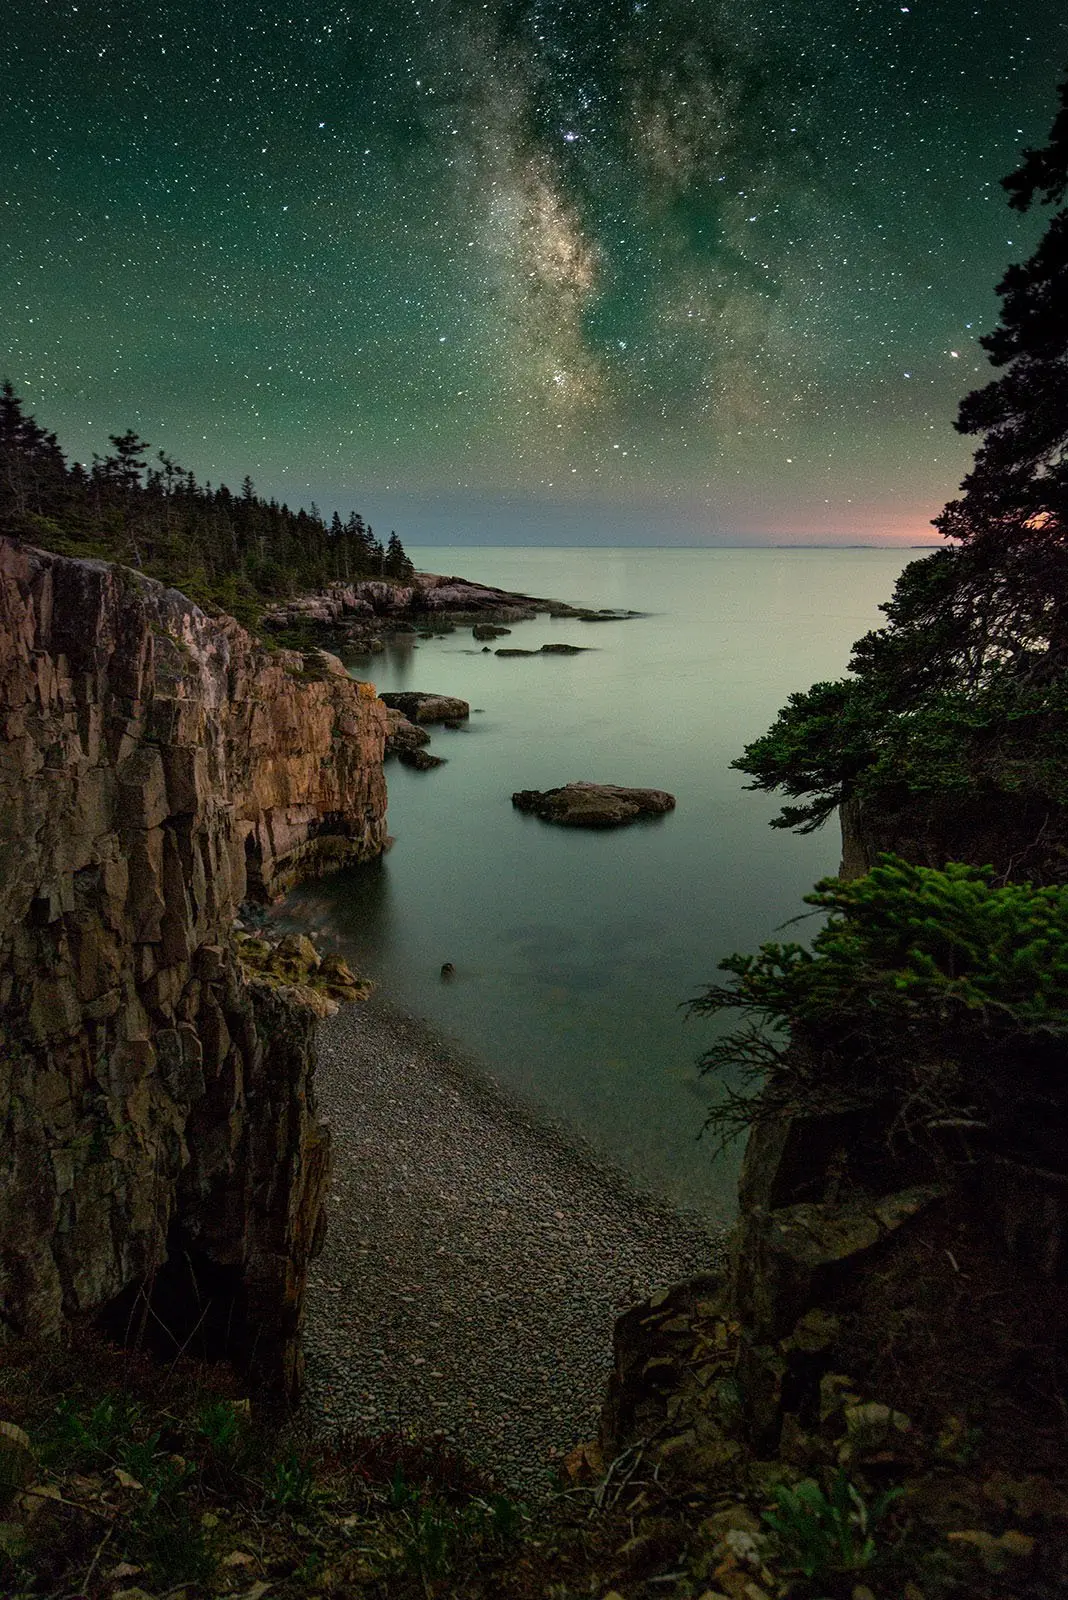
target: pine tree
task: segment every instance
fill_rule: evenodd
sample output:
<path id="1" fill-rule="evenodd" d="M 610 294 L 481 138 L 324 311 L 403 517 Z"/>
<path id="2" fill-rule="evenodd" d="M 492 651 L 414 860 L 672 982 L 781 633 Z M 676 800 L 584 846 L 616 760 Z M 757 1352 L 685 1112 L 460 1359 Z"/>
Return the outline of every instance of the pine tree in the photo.
<path id="1" fill-rule="evenodd" d="M 885 610 L 888 623 L 855 643 L 848 679 L 792 696 L 773 727 L 735 762 L 763 790 L 779 789 L 807 803 L 785 808 L 776 825 L 812 829 L 843 800 L 859 794 L 900 807 L 909 792 L 1004 790 L 1018 811 L 1068 806 L 1068 363 L 1068 75 L 1047 145 L 1025 152 L 1019 168 L 1003 181 L 1013 208 L 1026 212 L 1036 205 L 1056 207 L 1031 258 L 1009 268 L 999 287 L 1002 305 L 999 326 L 981 341 L 1001 375 L 963 399 L 957 430 L 981 438 L 960 497 L 949 503 L 934 525 L 954 543 L 906 567 Z"/>
<path id="2" fill-rule="evenodd" d="M 102 463 L 102 472 L 104 477 L 123 491 L 128 492 L 140 486 L 142 473 L 145 468 L 144 455 L 150 446 L 139 438 L 134 430 L 127 430 L 123 435 L 109 435 L 109 441 L 114 447 L 113 454 L 105 457 Z"/>
<path id="3" fill-rule="evenodd" d="M 108 456 L 94 455 L 91 474 L 78 464 L 68 469 L 57 441 L 26 414 L 10 382 L 0 385 L 0 533 L 26 538 L 68 555 L 92 554 L 138 565 L 147 573 L 182 588 L 207 607 L 222 607 L 255 626 L 264 601 L 319 589 L 334 579 L 381 573 L 386 554 L 363 519 L 353 511 L 346 524 L 335 514 L 327 527 L 315 506 L 298 510 L 257 496 L 251 477 L 245 476 L 238 495 L 224 485 L 200 484 L 162 449 L 146 462 L 147 444 L 132 430 L 111 436 Z M 392 555 L 398 570 L 407 570 L 407 557 L 395 550 Z"/>
<path id="4" fill-rule="evenodd" d="M 993 365 L 1005 373 L 963 399 L 956 426 L 963 434 L 983 436 L 960 498 L 949 503 L 935 523 L 942 533 L 970 544 L 1021 544 L 1049 548 L 1068 543 L 1068 208 L 1068 75 L 1059 87 L 1060 106 L 1046 147 L 1026 151 L 1020 167 L 1002 182 L 1016 211 L 1026 212 L 1036 205 L 1057 206 L 1033 255 L 1025 263 L 1011 265 L 997 289 L 1003 303 L 998 327 L 981 341 Z"/>
<path id="5" fill-rule="evenodd" d="M 66 474 L 65 461 L 54 434 L 44 431 L 32 417 L 24 414 L 22 404 L 10 381 L 5 381 L 0 389 L 0 532 L 19 533 L 23 519 L 29 515 L 43 515 L 54 510 L 56 497 L 63 489 Z"/>
<path id="6" fill-rule="evenodd" d="M 414 574 L 414 567 L 404 550 L 403 545 L 394 530 L 390 536 L 384 558 L 383 571 L 386 576 L 403 581 L 410 579 Z"/>

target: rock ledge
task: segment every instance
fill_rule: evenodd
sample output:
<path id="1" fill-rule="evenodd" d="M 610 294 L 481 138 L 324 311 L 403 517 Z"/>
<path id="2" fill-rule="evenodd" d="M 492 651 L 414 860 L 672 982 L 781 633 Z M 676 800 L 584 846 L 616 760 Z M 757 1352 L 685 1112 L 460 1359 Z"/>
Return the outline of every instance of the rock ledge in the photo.
<path id="1" fill-rule="evenodd" d="M 417 691 L 390 691 L 379 696 L 386 707 L 401 712 L 412 724 L 423 724 L 458 721 L 470 717 L 470 707 L 468 702 L 458 698 Z"/>

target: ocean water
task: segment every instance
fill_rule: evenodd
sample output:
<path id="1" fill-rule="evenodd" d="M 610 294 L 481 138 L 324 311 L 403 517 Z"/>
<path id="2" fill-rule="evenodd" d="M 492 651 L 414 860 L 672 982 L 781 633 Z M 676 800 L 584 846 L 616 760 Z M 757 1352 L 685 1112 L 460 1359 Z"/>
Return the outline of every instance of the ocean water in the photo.
<path id="1" fill-rule="evenodd" d="M 391 649 L 354 669 L 382 689 L 415 689 L 461 696 L 477 708 L 462 731 L 434 730 L 431 750 L 449 763 L 427 774 L 388 764 L 390 851 L 382 860 L 299 891 L 289 909 L 329 926 L 357 964 L 389 997 L 454 1040 L 520 1099 L 578 1132 L 646 1188 L 722 1220 L 732 1212 L 738 1153 L 713 1160 L 711 1141 L 699 1138 L 711 1090 L 694 1063 L 713 1038 L 713 1023 L 687 1018 L 683 1003 L 714 977 L 720 957 L 772 938 L 806 937 L 811 921 L 783 931 L 815 879 L 837 869 L 841 842 L 835 825 L 803 838 L 768 827 L 776 802 L 748 790 L 729 762 L 769 724 L 790 693 L 845 670 L 851 642 L 873 625 L 910 553 L 894 550 L 437 549 L 412 550 L 417 566 L 583 605 L 641 610 L 642 618 L 601 624 L 543 618 L 516 626 L 504 645 L 535 649 L 551 641 L 588 646 L 581 656 L 509 659 L 483 654 L 469 631 Z M 512 809 L 511 793 L 580 779 L 665 788 L 677 797 L 677 810 L 663 818 L 611 832 L 557 829 Z M 439 977 L 444 961 L 456 966 L 451 982 Z"/>

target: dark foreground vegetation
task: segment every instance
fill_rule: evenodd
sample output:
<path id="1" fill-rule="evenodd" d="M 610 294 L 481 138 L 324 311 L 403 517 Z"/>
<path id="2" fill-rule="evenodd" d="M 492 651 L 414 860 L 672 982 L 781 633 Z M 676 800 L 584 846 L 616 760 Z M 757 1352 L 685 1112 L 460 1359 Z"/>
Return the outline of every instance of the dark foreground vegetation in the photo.
<path id="1" fill-rule="evenodd" d="M 637 1360 L 650 1370 L 639 1379 L 640 1430 L 606 1452 L 593 1440 L 573 1451 L 550 1498 L 528 1507 L 477 1474 L 443 1440 L 400 1434 L 321 1440 L 241 1394 L 229 1370 L 180 1359 L 167 1366 L 110 1346 L 85 1330 L 47 1352 L 14 1344 L 0 1348 L 0 1394 L 8 1431 L 0 1439 L 0 1593 L 8 1600 L 306 1600 L 659 1600 L 1022 1600 L 1058 1600 L 1068 1579 L 1068 1494 L 1051 1480 L 1059 1440 L 1054 1426 L 1030 1427 L 1034 1408 L 1025 1381 L 990 1392 L 1004 1359 L 1002 1329 L 989 1338 L 961 1311 L 971 1293 L 995 1303 L 1007 1286 L 991 1270 L 983 1240 L 950 1213 L 889 1270 L 869 1278 L 842 1323 L 838 1352 L 846 1361 L 820 1384 L 818 1411 L 773 1452 L 748 1448 L 738 1383 L 740 1327 L 711 1280 L 694 1280 L 629 1312 Z M 1036 1349 L 1051 1317 L 1041 1296 L 1009 1317 L 1013 1339 Z M 837 1318 L 810 1313 L 802 1359 L 815 1360 Z M 968 1277 L 930 1273 L 926 1252 L 950 1250 Z M 875 1383 L 891 1404 L 869 1400 Z"/>
<path id="2" fill-rule="evenodd" d="M 16 1419 L 0 1442 L 0 1593 L 6 1597 L 171 1594 L 299 1597 L 310 1593 L 424 1596 L 440 1583 L 457 1586 L 513 1549 L 526 1520 L 523 1508 L 482 1481 L 445 1445 L 398 1436 L 341 1440 L 329 1447 L 302 1437 L 288 1420 L 239 1394 L 231 1370 L 180 1359 L 168 1367 L 111 1346 L 84 1330 L 63 1350 L 6 1346 L 0 1353 L 0 1389 L 5 1417 Z M 33 1445 L 22 1451 L 16 1434 L 19 1427 Z"/>
<path id="3" fill-rule="evenodd" d="M 733 981 L 709 986 L 692 1005 L 697 1014 L 741 1010 L 746 1022 L 705 1052 L 703 1070 L 744 1069 L 741 1090 L 728 1082 L 709 1122 L 724 1141 L 747 1128 L 756 1117 L 861 1114 L 882 1126 L 887 1143 L 906 1164 L 923 1164 L 939 1176 L 971 1166 L 990 1150 L 1063 1151 L 1068 1103 L 1062 1066 L 1068 1033 L 1068 887 L 993 882 L 993 870 L 951 862 L 942 869 L 915 866 L 888 854 L 868 873 L 850 882 L 823 880 L 806 902 L 828 914 L 810 946 L 766 943 L 757 957 L 733 955 L 720 964 Z"/>
<path id="4" fill-rule="evenodd" d="M 225 485 L 202 484 L 160 449 L 150 458 L 150 447 L 132 431 L 110 436 L 111 451 L 87 467 L 67 461 L 56 437 L 27 415 L 10 382 L 0 390 L 0 533 L 73 557 L 96 557 L 130 565 L 181 590 L 210 610 L 222 610 L 254 628 L 265 605 L 293 594 L 320 590 L 330 583 L 371 577 L 403 582 L 414 570 L 395 532 L 384 547 L 358 512 L 343 520 L 336 511 L 328 524 L 315 507 L 296 510 L 257 495 L 247 475 L 236 495 Z"/>

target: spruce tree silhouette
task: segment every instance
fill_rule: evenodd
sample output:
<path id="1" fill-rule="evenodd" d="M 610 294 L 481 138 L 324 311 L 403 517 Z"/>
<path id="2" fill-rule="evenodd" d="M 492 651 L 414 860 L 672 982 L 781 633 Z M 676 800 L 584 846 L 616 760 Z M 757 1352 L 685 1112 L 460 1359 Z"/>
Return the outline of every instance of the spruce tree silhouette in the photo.
<path id="1" fill-rule="evenodd" d="M 999 326 L 980 341 L 994 366 L 1005 373 L 963 399 L 956 426 L 963 434 L 983 436 L 959 498 L 950 502 L 935 523 L 943 534 L 974 546 L 1023 544 L 1038 549 L 1062 548 L 1068 536 L 1068 207 L 1068 74 L 1059 86 L 1059 106 L 1046 147 L 1026 151 L 1020 167 L 1003 181 L 1012 207 L 1024 213 L 1036 205 L 1057 207 L 1033 255 L 1025 262 L 1011 266 L 998 286 L 1002 307 Z"/>

